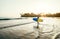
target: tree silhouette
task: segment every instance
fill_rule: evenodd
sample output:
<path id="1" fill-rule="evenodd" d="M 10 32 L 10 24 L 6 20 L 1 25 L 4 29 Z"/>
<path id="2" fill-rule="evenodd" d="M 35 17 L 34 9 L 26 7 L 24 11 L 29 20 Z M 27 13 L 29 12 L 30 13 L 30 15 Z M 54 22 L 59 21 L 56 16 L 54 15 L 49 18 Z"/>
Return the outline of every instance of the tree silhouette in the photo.
<path id="1" fill-rule="evenodd" d="M 47 17 L 60 17 L 60 13 L 52 14 L 45 14 L 41 13 L 43 14 L 42 16 L 40 12 L 39 14 L 29 13 L 28 13 L 21 14 L 21 17 L 42 17 L 40 16 Z"/>

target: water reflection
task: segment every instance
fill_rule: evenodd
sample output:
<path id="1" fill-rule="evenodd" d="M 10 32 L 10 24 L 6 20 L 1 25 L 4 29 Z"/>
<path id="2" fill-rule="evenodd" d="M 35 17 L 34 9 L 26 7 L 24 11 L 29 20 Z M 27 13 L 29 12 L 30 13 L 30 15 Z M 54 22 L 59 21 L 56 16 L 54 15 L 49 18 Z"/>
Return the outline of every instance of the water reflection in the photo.
<path id="1" fill-rule="evenodd" d="M 25 24 L 27 25 L 21 25 L 13 27 L 2 29 L 0 29 L 0 39 L 34 39 L 38 36 L 38 32 L 34 29 L 34 26 L 38 25 L 36 23 L 36 22 L 32 20 L 32 18 L 28 18 L 28 19 L 19 20 L 15 20 L 11 21 L 13 20 L 8 21 L 4 21 L 2 22 L 1 20 L 0 24 L 0 28 L 1 26 L 5 27 L 3 26 L 8 24 L 9 25 L 18 24 L 19 23 L 20 24 L 28 22 L 33 22 L 31 21 L 35 22 L 35 23 Z M 46 33 L 48 34 L 44 33 L 46 34 L 42 35 L 41 39 L 43 38 L 43 39 L 47 38 L 45 39 L 49 38 L 48 39 L 52 38 L 54 34 L 60 32 L 59 28 L 60 30 L 60 19 L 58 18 L 47 18 L 49 17 L 45 18 L 42 17 L 43 21 L 44 22 L 40 22 L 40 25 L 39 25 L 42 30 L 42 32 L 48 32 L 52 30 L 54 28 L 51 26 L 55 25 L 54 31 L 50 33 Z"/>

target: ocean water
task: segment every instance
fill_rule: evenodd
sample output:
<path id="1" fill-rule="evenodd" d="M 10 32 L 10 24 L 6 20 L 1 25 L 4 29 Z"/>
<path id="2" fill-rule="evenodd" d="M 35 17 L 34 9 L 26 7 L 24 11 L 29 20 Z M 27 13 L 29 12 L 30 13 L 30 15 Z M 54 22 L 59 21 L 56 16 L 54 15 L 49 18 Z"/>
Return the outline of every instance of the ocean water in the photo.
<path id="1" fill-rule="evenodd" d="M 33 19 L 32 21 L 33 17 L 29 17 L 29 18 L 24 19 L 10 20 L 4 20 L 0 21 L 0 39 L 34 39 L 38 37 L 36 36 L 40 36 L 41 37 L 37 39 L 52 39 L 56 36 L 54 35 L 60 33 L 60 17 L 53 17 L 55 18 L 51 17 L 39 17 L 44 20 L 42 21 L 44 22 L 38 22 L 40 23 L 39 26 L 40 29 L 38 29 L 36 28 L 37 24 Z"/>

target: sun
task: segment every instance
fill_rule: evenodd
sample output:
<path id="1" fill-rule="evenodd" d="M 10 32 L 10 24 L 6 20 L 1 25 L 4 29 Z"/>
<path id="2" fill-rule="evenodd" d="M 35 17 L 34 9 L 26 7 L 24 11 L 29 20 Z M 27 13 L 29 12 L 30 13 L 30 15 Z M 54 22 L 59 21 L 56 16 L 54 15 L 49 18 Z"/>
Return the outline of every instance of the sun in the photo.
<path id="1" fill-rule="evenodd" d="M 34 6 L 32 11 L 37 14 L 38 13 L 43 13 L 50 14 L 48 13 L 53 14 L 58 11 L 56 7 L 56 6 L 45 3 L 39 3 Z"/>

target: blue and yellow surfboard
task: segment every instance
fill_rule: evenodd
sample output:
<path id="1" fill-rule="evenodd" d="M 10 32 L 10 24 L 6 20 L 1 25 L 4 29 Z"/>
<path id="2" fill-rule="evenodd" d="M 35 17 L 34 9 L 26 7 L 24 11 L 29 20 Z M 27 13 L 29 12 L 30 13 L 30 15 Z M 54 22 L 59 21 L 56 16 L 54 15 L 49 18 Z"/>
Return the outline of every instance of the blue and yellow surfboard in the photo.
<path id="1" fill-rule="evenodd" d="M 44 21 L 40 18 L 33 18 L 34 21 L 38 22 L 42 22 Z"/>

